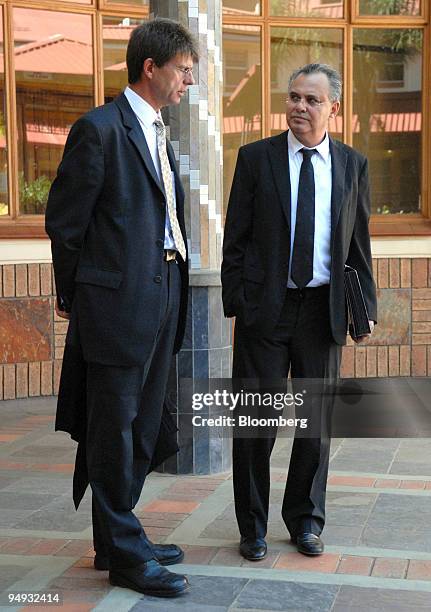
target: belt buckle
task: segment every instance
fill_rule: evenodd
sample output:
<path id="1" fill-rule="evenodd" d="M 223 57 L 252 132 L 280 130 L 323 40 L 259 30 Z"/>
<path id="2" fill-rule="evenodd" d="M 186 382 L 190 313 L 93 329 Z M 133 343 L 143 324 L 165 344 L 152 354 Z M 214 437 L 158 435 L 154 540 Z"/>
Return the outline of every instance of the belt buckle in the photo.
<path id="1" fill-rule="evenodd" d="M 176 259 L 176 251 L 167 249 L 166 251 L 165 249 L 165 261 L 170 262 L 168 261 L 172 261 Z"/>

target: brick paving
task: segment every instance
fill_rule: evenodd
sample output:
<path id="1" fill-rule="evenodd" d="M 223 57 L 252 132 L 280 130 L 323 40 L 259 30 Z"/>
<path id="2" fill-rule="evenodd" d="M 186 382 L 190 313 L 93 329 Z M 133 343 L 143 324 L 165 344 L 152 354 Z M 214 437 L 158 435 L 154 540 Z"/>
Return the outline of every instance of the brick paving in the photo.
<path id="1" fill-rule="evenodd" d="M 268 588 L 265 606 L 254 610 L 297 610 L 285 595 L 315 597 L 317 601 L 329 601 L 334 610 L 341 609 L 348 588 L 381 591 L 383 604 L 378 609 L 389 611 L 400 590 L 410 593 L 412 604 L 427 594 L 431 600 L 431 542 L 428 527 L 431 516 L 431 444 L 428 440 L 334 441 L 328 489 L 328 523 L 323 535 L 326 546 L 325 554 L 317 557 L 307 557 L 295 551 L 280 517 L 281 502 L 287 469 L 289 440 L 276 445 L 271 475 L 272 485 L 267 559 L 258 563 L 248 562 L 238 555 L 238 537 L 233 511 L 231 473 L 203 476 L 152 474 L 136 512 L 152 540 L 174 542 L 184 547 L 185 557 L 181 570 L 190 575 L 193 593 L 184 597 L 184 607 L 205 612 L 209 605 L 221 610 L 249 609 L 248 597 Z M 75 445 L 63 434 L 53 435 L 53 400 L 49 398 L 44 413 L 39 402 L 4 402 L 5 421 L 0 434 L 0 556 L 0 610 L 8 592 L 23 591 L 27 576 L 39 575 L 38 592 L 61 592 L 63 610 L 84 611 L 119 605 L 119 609 L 167 610 L 180 604 L 166 603 L 121 589 L 114 589 L 109 585 L 106 573 L 93 570 L 90 499 L 87 494 L 77 514 L 71 500 L 71 456 Z M 52 517 L 40 523 L 39 515 Z M 14 461 L 14 456 L 28 460 Z M 28 611 L 35 606 L 20 607 Z"/>

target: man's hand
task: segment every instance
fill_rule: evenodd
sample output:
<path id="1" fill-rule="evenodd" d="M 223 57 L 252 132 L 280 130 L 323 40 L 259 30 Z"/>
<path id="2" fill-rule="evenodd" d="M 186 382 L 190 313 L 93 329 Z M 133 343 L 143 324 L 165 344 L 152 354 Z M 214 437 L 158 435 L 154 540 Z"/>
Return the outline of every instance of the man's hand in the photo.
<path id="1" fill-rule="evenodd" d="M 354 337 L 353 339 L 357 344 L 361 343 L 371 336 L 372 333 L 374 328 L 374 321 L 370 320 L 369 319 L 370 333 L 362 336 L 357 337 L 356 340 Z"/>
<path id="2" fill-rule="evenodd" d="M 55 310 L 57 315 L 62 318 L 69 320 L 70 318 L 70 313 L 67 312 L 60 309 L 57 302 L 55 302 Z"/>

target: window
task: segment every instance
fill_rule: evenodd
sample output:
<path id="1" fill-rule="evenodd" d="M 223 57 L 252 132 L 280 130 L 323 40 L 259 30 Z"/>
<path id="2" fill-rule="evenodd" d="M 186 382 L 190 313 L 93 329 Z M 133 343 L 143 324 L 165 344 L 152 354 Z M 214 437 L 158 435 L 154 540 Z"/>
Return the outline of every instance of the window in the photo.
<path id="1" fill-rule="evenodd" d="M 424 42 L 430 39 L 430 12 L 422 0 L 270 0 L 262 5 L 262 14 L 253 16 L 242 13 L 240 26 L 238 17 L 226 10 L 223 14 L 224 32 L 224 46 L 229 45 L 229 28 L 261 28 L 263 54 L 258 79 L 254 80 L 253 95 L 257 100 L 257 86 L 262 97 L 261 134 L 266 137 L 286 130 L 285 101 L 288 78 L 293 69 L 310 62 L 328 63 L 337 68 L 343 76 L 343 99 L 338 117 L 329 122 L 330 135 L 360 150 L 368 157 L 372 191 L 372 229 L 385 234 L 431 233 L 431 183 L 428 179 L 431 165 L 431 117 L 428 111 L 431 106 L 431 55 L 424 53 Z M 236 158 L 232 139 L 224 153 L 225 188 L 229 189 Z M 238 101 L 237 114 L 245 112 L 250 100 L 246 97 Z M 232 0 L 225 0 L 224 6 L 232 6 Z"/>
<path id="2" fill-rule="evenodd" d="M 0 73 L 0 237 L 45 237 L 44 216 L 49 189 L 57 171 L 70 127 L 83 114 L 95 106 L 111 100 L 121 92 L 127 83 L 125 52 L 131 29 L 149 17 L 149 4 L 147 0 L 133 0 L 109 2 L 109 9 L 99 8 L 108 4 L 108 0 L 40 0 L 37 8 L 10 1 L 0 7 L 1 62 Z M 11 39 L 2 26 L 7 18 L 12 24 Z M 12 51 L 9 65 L 5 65 L 8 55 L 4 53 L 4 46 Z"/>

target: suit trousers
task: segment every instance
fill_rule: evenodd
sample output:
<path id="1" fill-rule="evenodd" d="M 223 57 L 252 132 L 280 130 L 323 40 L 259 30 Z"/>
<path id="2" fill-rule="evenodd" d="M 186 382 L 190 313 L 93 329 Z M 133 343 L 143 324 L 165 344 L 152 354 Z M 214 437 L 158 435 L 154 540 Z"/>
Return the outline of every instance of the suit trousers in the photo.
<path id="1" fill-rule="evenodd" d="M 235 327 L 233 366 L 234 386 L 246 388 L 251 379 L 264 386 L 267 380 L 286 379 L 290 370 L 294 393 L 303 389 L 299 379 L 316 379 L 323 384 L 334 383 L 339 374 L 341 347 L 334 342 L 330 329 L 329 308 L 329 284 L 316 288 L 288 289 L 278 324 L 270 336 L 262 337 L 250 332 L 237 320 Z M 329 431 L 321 435 L 318 429 L 319 437 L 307 438 L 295 435 L 282 507 L 282 516 L 291 535 L 306 531 L 321 534 L 325 520 L 325 499 L 330 447 Z M 245 438 L 234 435 L 233 446 L 233 478 L 236 516 L 242 537 L 262 538 L 266 537 L 269 505 L 270 483 L 270 456 L 275 442 L 276 428 L 272 432 Z"/>
<path id="2" fill-rule="evenodd" d="M 163 262 L 159 324 L 150 356 L 144 367 L 120 367 L 88 362 L 87 373 L 87 429 L 86 446 L 88 475 L 93 497 L 93 536 L 96 553 L 108 557 L 111 568 L 133 567 L 153 558 L 151 546 L 140 523 L 133 510 L 139 499 L 151 461 L 158 436 L 177 327 L 181 287 L 180 271 L 176 261 Z M 131 312 L 131 316 L 146 316 L 146 312 L 138 313 Z"/>

